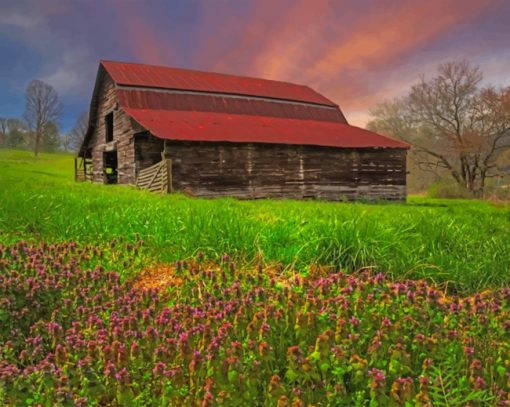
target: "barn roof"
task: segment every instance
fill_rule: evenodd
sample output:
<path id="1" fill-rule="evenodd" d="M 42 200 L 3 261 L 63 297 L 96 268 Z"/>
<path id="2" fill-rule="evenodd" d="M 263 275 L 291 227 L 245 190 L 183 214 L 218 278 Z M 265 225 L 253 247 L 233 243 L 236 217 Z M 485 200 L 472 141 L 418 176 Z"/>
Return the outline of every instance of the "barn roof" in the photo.
<path id="1" fill-rule="evenodd" d="M 283 82 L 174 68 L 109 61 L 101 61 L 92 100 L 89 127 L 79 155 L 84 156 L 97 119 L 97 112 L 100 83 L 107 74 L 114 82 L 120 108 L 156 137 L 177 140 L 243 142 L 324 146 L 350 148 L 409 148 L 408 144 L 348 124 L 338 105 L 306 86 Z"/>
<path id="2" fill-rule="evenodd" d="M 336 122 L 282 118 L 262 116 L 210 112 L 134 109 L 126 108 L 125 110 L 130 116 L 144 127 L 150 130 L 154 136 L 165 139 L 189 141 L 230 142 L 247 143 L 245 142 L 260 143 L 286 144 L 328 146 L 350 148 L 368 148 L 383 145 L 388 148 L 406 148 L 406 144 L 354 126 Z"/>
<path id="3" fill-rule="evenodd" d="M 102 65 L 117 84 L 137 87 L 182 90 L 192 90 L 202 92 L 265 97 L 286 100 L 299 101 L 336 107 L 336 104 L 307 86 L 278 81 L 254 78 L 168 67 L 108 61 L 101 61 Z"/>

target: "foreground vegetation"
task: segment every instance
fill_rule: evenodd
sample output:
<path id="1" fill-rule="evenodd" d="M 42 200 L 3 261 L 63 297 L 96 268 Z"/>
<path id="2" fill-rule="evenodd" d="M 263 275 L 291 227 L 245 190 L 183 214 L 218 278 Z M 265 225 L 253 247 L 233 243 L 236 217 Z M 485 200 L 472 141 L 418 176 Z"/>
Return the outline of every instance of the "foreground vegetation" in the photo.
<path id="1" fill-rule="evenodd" d="M 486 202 L 437 200 L 410 198 L 408 204 L 381 204 L 273 201 L 242 202 L 231 199 L 204 200 L 185 197 L 180 195 L 160 196 L 123 186 L 106 187 L 99 185 L 73 183 L 72 157 L 68 155 L 43 155 L 36 161 L 26 152 L 0 149 L 0 236 L 5 243 L 23 239 L 43 240 L 50 242 L 71 241 L 105 243 L 121 235 L 133 240 L 137 233 L 145 240 L 150 261 L 172 261 L 192 257 L 198 250 L 217 260 L 224 253 L 250 264 L 262 256 L 269 263 L 278 262 L 304 271 L 310 264 L 329 265 L 352 271 L 366 266 L 385 272 L 389 277 L 426 278 L 437 283 L 448 282 L 451 289 L 472 291 L 483 288 L 508 286 L 510 258 L 510 210 L 509 206 L 496 208 Z"/>
<path id="2" fill-rule="evenodd" d="M 35 160 L 26 152 L 0 149 L 0 404 L 50 406 L 150 405 L 303 406 L 405 406 L 508 405 L 510 401 L 510 289 L 510 208 L 506 205 L 493 206 L 489 202 L 436 200 L 414 197 L 405 204 L 388 204 L 273 201 L 242 202 L 230 199 L 204 200 L 177 195 L 160 196 L 129 188 L 73 183 L 72 156 L 60 154 L 44 155 Z"/>
<path id="3" fill-rule="evenodd" d="M 104 244 L 122 235 L 133 242 L 137 233 L 146 243 L 147 262 L 174 261 L 191 257 L 200 251 L 213 260 L 226 253 L 236 260 L 253 264 L 262 256 L 267 263 L 279 263 L 305 272 L 310 264 L 335 266 L 352 272 L 363 267 L 372 267 L 374 271 L 382 271 L 392 278 L 424 278 L 437 283 L 448 282 L 450 289 L 467 292 L 490 287 L 500 287 L 509 285 L 510 245 L 510 210 L 509 206 L 495 207 L 486 202 L 471 201 L 432 200 L 424 198 L 410 198 L 407 204 L 378 204 L 278 201 L 238 201 L 231 199 L 204 200 L 185 197 L 181 195 L 161 196 L 123 186 L 108 186 L 73 183 L 72 157 L 64 154 L 44 155 L 35 161 L 28 152 L 0 150 L 0 237 L 4 244 L 22 239 L 43 240 L 51 243 L 67 241 Z M 114 268 L 124 274 L 121 264 Z"/>
<path id="4" fill-rule="evenodd" d="M 354 276 L 314 268 L 305 276 L 262 268 L 238 270 L 230 258 L 224 257 L 218 266 L 205 264 L 201 255 L 193 262 L 179 262 L 163 274 L 167 279 L 161 285 L 149 275 L 140 280 L 121 282 L 119 275 L 91 265 L 106 261 L 120 250 L 134 260 L 142 242 L 120 246 L 118 241 L 103 248 L 81 248 L 71 244 L 33 246 L 19 242 L 11 246 L 0 246 L 0 402 L 9 405 L 29 404 L 50 405 L 219 405 L 234 406 L 257 405 L 300 406 L 308 405 L 359 406 L 407 406 L 507 405 L 509 393 L 510 290 L 489 291 L 465 298 L 445 295 L 435 287 L 423 281 L 389 282 L 383 275 L 363 271 Z M 158 288 L 144 288 L 144 278 Z"/>

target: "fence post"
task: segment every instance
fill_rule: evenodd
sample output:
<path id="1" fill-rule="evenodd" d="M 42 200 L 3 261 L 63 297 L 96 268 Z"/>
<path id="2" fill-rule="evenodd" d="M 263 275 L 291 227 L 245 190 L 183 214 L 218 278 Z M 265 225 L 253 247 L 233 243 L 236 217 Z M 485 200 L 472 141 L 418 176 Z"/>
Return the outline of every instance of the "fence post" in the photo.
<path id="1" fill-rule="evenodd" d="M 173 192 L 173 188 L 172 169 L 172 160 L 170 159 L 168 159 L 164 161 L 166 161 L 167 179 L 167 193 L 171 193 Z"/>

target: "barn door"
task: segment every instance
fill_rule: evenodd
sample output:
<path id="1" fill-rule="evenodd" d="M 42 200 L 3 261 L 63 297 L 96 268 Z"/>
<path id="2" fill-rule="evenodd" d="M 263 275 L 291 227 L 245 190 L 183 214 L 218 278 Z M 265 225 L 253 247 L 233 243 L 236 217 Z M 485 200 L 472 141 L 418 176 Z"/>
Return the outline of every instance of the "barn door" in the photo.
<path id="1" fill-rule="evenodd" d="M 140 170 L 137 177 L 136 184 L 140 188 L 149 190 L 152 192 L 168 193 L 172 192 L 172 159 L 165 159 L 160 162 L 147 168 Z"/>
<path id="2" fill-rule="evenodd" d="M 103 154 L 103 168 L 104 180 L 106 184 L 118 184 L 118 171 L 117 150 L 111 151 L 105 151 Z"/>

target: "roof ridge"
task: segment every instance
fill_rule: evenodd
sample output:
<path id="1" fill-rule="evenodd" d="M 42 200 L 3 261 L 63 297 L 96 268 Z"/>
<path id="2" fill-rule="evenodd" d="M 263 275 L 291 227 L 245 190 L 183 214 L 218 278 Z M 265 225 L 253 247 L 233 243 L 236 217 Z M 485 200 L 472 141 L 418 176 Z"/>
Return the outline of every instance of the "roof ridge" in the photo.
<path id="1" fill-rule="evenodd" d="M 313 91 L 317 93 L 314 89 L 307 85 L 294 82 L 272 79 L 265 78 L 253 76 L 233 74 L 226 73 L 222 72 L 201 70 L 199 69 L 180 67 L 177 66 L 159 65 L 143 63 L 131 62 L 118 61 L 114 60 L 100 59 L 100 63 L 107 62 L 105 63 L 110 63 L 128 65 L 141 66 L 161 69 L 171 69 L 202 74 L 212 74 L 221 76 L 238 78 L 247 79 L 260 80 L 264 81 L 281 83 L 306 88 Z"/>
<path id="2" fill-rule="evenodd" d="M 209 91 L 223 91 L 227 93 L 274 97 L 283 99 L 303 101 L 329 106 L 339 107 L 338 105 L 307 85 L 271 79 L 260 78 L 215 72 L 211 72 L 185 68 L 108 60 L 101 60 L 100 64 L 110 75 L 115 83 L 125 85 L 183 89 Z"/>

